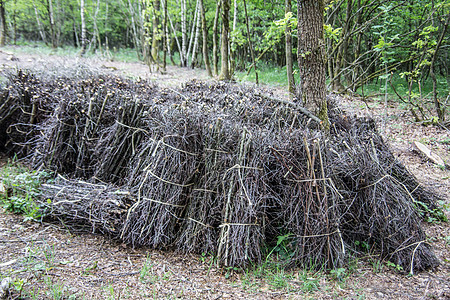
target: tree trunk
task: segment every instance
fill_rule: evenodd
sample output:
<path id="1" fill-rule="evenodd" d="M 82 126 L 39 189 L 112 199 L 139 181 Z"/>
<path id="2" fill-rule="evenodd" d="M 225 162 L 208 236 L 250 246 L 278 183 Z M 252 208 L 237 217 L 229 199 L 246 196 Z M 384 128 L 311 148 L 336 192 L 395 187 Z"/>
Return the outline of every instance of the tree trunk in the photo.
<path id="1" fill-rule="evenodd" d="M 161 36 L 159 27 L 160 25 L 160 17 L 159 19 L 160 11 L 160 0 L 154 0 L 153 5 L 153 16 L 152 20 L 153 26 L 152 41 L 151 50 L 151 54 L 153 62 L 158 65 L 158 69 L 159 67 L 159 47 Z"/>
<path id="2" fill-rule="evenodd" d="M 189 43 L 186 56 L 186 65 L 184 66 L 188 66 L 190 62 L 189 59 L 191 56 L 191 50 L 193 50 L 196 25 L 199 18 L 199 13 L 198 9 L 199 5 L 198 0 L 197 0 L 194 12 L 194 20 L 193 20 L 191 29 L 189 37 Z"/>
<path id="3" fill-rule="evenodd" d="M 174 26 L 171 18 L 169 14 L 168 17 L 172 31 L 174 39 L 178 48 L 178 49 L 180 56 L 180 60 L 181 62 L 183 58 L 182 55 L 183 51 L 182 44 L 180 46 L 180 43 L 176 33 L 177 33 L 177 29 Z M 170 55 L 169 53 L 171 60 L 173 64 L 175 64 L 173 60 L 173 58 L 171 54 Z M 170 53 L 170 51 L 171 47 L 169 46 L 168 45 L 169 52 Z"/>
<path id="4" fill-rule="evenodd" d="M 205 67 L 209 76 L 212 77 L 212 74 L 209 60 L 208 51 L 208 36 L 206 20 L 205 14 L 205 10 L 203 0 L 199 0 L 200 2 L 201 21 L 202 25 L 202 52 L 205 65 Z"/>
<path id="5" fill-rule="evenodd" d="M 196 59 L 198 47 L 199 34 L 200 26 L 200 0 L 198 0 L 197 3 L 196 8 L 197 6 L 196 13 L 197 19 L 195 23 L 195 35 L 192 53 L 192 56 L 190 66 L 193 69 L 196 62 Z"/>
<path id="6" fill-rule="evenodd" d="M 84 56 L 84 55 L 86 51 L 86 27 L 84 9 L 85 11 L 85 4 L 84 0 L 81 0 L 80 3 L 80 7 L 81 25 L 81 49 L 80 56 Z"/>
<path id="7" fill-rule="evenodd" d="M 215 15 L 213 27 L 213 65 L 214 75 L 217 76 L 218 74 L 218 31 L 219 15 L 221 7 L 222 1 L 223 0 L 217 0 L 217 3 Z"/>
<path id="8" fill-rule="evenodd" d="M 287 72 L 288 86 L 289 97 L 292 101 L 293 96 L 295 93 L 295 85 L 293 73 L 293 69 L 292 46 L 292 38 L 291 33 L 290 22 L 288 21 L 286 25 L 285 33 L 286 55 L 286 68 Z M 285 13 L 286 15 L 291 12 L 292 8 L 291 4 L 291 0 L 286 0 L 285 3 Z"/>
<path id="9" fill-rule="evenodd" d="M 325 74 L 324 32 L 324 0 L 298 0 L 298 58 L 300 81 L 300 98 L 303 104 L 322 120 L 323 129 L 329 129 L 326 97 Z"/>
<path id="10" fill-rule="evenodd" d="M 143 37 L 143 27 L 142 16 L 141 1 L 138 2 L 138 8 L 136 9 L 138 13 L 135 12 L 134 4 L 132 4 L 131 0 L 128 0 L 128 8 L 123 2 L 122 4 L 128 11 L 130 15 L 131 19 L 131 29 L 133 40 L 134 47 L 137 53 L 138 59 L 143 59 L 143 53 L 144 53 L 142 45 Z"/>
<path id="11" fill-rule="evenodd" d="M 437 43 L 436 46 L 430 65 L 430 77 L 432 78 L 433 86 L 433 100 L 435 107 L 436 112 L 440 121 L 443 122 L 445 121 L 445 106 L 441 106 L 440 102 L 437 96 L 437 83 L 436 76 L 434 72 L 434 68 L 437 56 L 437 54 L 440 49 L 443 40 L 447 30 L 450 20 L 450 13 L 449 13 L 444 24 L 441 34 Z"/>
<path id="12" fill-rule="evenodd" d="M 40 23 L 39 13 L 35 4 L 34 0 L 32 0 L 35 13 L 37 23 L 40 36 L 41 36 L 43 42 L 47 45 L 46 34 L 45 36 L 45 31 L 43 31 L 41 21 Z"/>
<path id="13" fill-rule="evenodd" d="M 229 68 L 229 36 L 228 38 L 229 32 L 229 18 L 230 0 L 222 0 L 222 25 L 221 48 L 221 71 L 219 76 L 219 80 L 231 80 L 231 74 Z"/>
<path id="14" fill-rule="evenodd" d="M 47 9 L 49 14 L 50 28 L 51 37 L 52 47 L 54 49 L 58 48 L 57 47 L 56 31 L 54 17 L 53 7 L 52 0 L 48 0 L 47 5 Z M 81 0 L 83 1 L 85 0 Z"/>
<path id="15" fill-rule="evenodd" d="M 186 6 L 186 0 L 181 0 L 181 27 L 182 39 L 180 57 L 180 62 L 182 67 L 185 67 L 187 64 L 186 58 L 187 50 L 187 35 Z M 173 33 L 176 34 L 176 32 Z"/>
<path id="16" fill-rule="evenodd" d="M 14 40 L 14 45 L 18 44 L 17 43 L 17 18 L 16 20 L 17 14 L 17 9 L 16 11 L 17 5 L 17 0 L 14 0 L 14 5 L 13 18 L 13 22 Z"/>
<path id="17" fill-rule="evenodd" d="M 252 44 L 250 31 L 249 24 L 249 20 L 247 10 L 246 0 L 243 0 L 245 16 L 246 21 L 246 25 L 248 41 L 249 46 L 252 60 L 253 67 L 255 71 L 255 80 L 257 85 L 259 84 L 257 68 Z"/>
<path id="18" fill-rule="evenodd" d="M 0 32 L 0 47 L 1 47 L 5 46 L 6 42 L 7 29 L 6 24 L 6 20 L 5 5 L 4 1 L 0 1 L 0 27 L 1 25 Z"/>
<path id="19" fill-rule="evenodd" d="M 101 53 L 102 51 L 100 34 L 97 23 L 97 17 L 99 12 L 100 6 L 100 0 L 97 0 L 95 11 L 92 19 L 93 23 L 94 34 L 92 44 L 93 44 L 92 48 L 95 50 L 97 48 L 97 44 L 98 42 L 98 47 Z"/>
<path id="20" fill-rule="evenodd" d="M 231 74 L 233 74 L 236 66 L 234 48 L 235 50 L 235 39 L 233 35 L 231 38 L 229 50 L 229 69 Z M 232 31 L 233 33 L 236 29 L 237 23 L 237 17 L 238 7 L 237 0 L 234 0 L 233 14 L 233 18 Z"/>
<path id="21" fill-rule="evenodd" d="M 162 37 L 163 51 L 163 55 L 162 68 L 165 73 L 166 69 L 166 60 L 168 47 L 167 46 L 167 27 L 168 15 L 167 4 L 167 0 L 163 0 L 163 20 L 162 29 L 163 29 L 162 33 L 163 39 Z"/>

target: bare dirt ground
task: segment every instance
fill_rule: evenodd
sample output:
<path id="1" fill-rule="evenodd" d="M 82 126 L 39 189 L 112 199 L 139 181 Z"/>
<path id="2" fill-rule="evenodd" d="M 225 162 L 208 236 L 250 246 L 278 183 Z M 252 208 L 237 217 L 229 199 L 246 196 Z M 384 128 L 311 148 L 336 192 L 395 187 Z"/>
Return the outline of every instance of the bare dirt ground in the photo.
<path id="1" fill-rule="evenodd" d="M 148 249 L 135 249 L 110 241 L 103 237 L 89 234 L 79 235 L 70 233 L 62 226 L 23 222 L 23 217 L 0 211 L 0 277 L 12 277 L 17 287 L 21 282 L 24 288 L 20 295 L 17 291 L 9 297 L 27 299 L 170 299 L 178 298 L 189 299 L 450 299 L 450 227 L 449 223 L 423 224 L 441 264 L 438 268 L 412 276 L 400 275 L 385 265 L 378 265 L 369 258 L 353 261 L 345 270 L 341 280 L 335 280 L 331 274 L 295 270 L 284 273 L 280 271 L 263 275 L 259 272 L 251 270 L 244 274 L 216 267 L 211 256 L 185 255 Z M 411 143 L 416 140 L 424 143 L 449 163 L 450 159 L 450 131 L 439 127 L 423 126 L 412 123 L 409 115 L 392 104 L 388 107 L 386 118 L 384 106 L 376 101 L 370 101 L 366 104 L 356 99 L 342 98 L 341 105 L 349 114 L 368 115 L 378 120 L 381 132 L 395 154 L 422 183 L 428 185 L 441 194 L 446 204 L 450 205 L 450 170 L 437 167 L 413 150 Z M 208 80 L 205 71 L 170 66 L 165 74 L 150 73 L 148 67 L 141 63 L 126 63 L 106 60 L 24 54 L 12 49 L 0 52 L 0 69 L 30 68 L 42 71 L 69 68 L 75 65 L 86 65 L 99 71 L 122 76 L 148 78 L 163 86 L 177 86 L 190 79 Z M 278 90 L 277 95 L 282 96 L 283 92 Z M 448 209 L 445 214 L 450 217 Z"/>

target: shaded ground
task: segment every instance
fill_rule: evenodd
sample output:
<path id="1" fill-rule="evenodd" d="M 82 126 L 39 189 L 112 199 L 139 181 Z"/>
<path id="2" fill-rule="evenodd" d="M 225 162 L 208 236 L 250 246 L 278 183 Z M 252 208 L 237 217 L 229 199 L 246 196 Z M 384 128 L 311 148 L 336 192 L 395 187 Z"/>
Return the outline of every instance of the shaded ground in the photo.
<path id="1" fill-rule="evenodd" d="M 3 210 L 0 214 L 0 276 L 12 276 L 17 281 L 22 280 L 25 288 L 22 296 L 45 299 L 63 295 L 64 300 L 70 297 L 92 299 L 191 298 L 212 299 L 305 299 L 450 299 L 450 224 L 423 224 L 441 264 L 437 269 L 409 277 L 397 274 L 390 267 L 377 265 L 375 261 L 368 258 L 352 262 L 340 276 L 295 270 L 286 274 L 276 270 L 266 271 L 252 270 L 245 274 L 236 274 L 233 270 L 217 269 L 209 256 L 189 256 L 146 249 L 133 250 L 123 245 L 110 242 L 100 236 L 88 235 L 72 235 L 63 228 L 52 225 L 23 222 L 23 217 L 6 214 Z M 429 185 L 442 194 L 446 203 L 450 205 L 450 171 L 442 169 L 432 164 L 413 151 L 411 144 L 414 140 L 423 142 L 435 151 L 448 163 L 450 159 L 450 132 L 442 128 L 418 125 L 410 122 L 411 116 L 393 106 L 388 108 L 388 118 L 384 116 L 384 107 L 376 101 L 371 101 L 366 104 L 355 99 L 341 99 L 344 109 L 352 113 L 372 116 L 379 121 L 380 129 L 396 155 L 421 182 Z M 122 76 L 149 78 L 163 86 L 177 86 L 192 78 L 207 79 L 205 71 L 169 67 L 166 74 L 149 73 L 147 65 L 139 63 L 126 63 L 91 59 L 23 54 L 10 51 L 0 53 L 0 68 L 32 68 L 60 72 L 77 64 L 86 65 L 99 71 Z M 341 280 L 332 279 L 339 276 Z"/>

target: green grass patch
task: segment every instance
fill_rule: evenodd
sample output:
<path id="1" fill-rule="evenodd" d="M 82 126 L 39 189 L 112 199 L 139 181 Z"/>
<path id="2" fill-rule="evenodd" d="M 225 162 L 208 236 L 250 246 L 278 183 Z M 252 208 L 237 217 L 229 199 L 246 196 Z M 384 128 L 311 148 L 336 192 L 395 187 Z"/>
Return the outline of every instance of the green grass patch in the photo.
<path id="1" fill-rule="evenodd" d="M 53 55 L 74 57 L 80 54 L 80 49 L 72 46 L 65 45 L 54 49 L 42 42 L 23 42 L 16 45 L 8 45 L 4 47 L 5 51 L 9 52 L 33 55 L 44 55 L 51 56 Z M 127 48 L 116 48 L 114 47 L 105 52 L 105 49 L 93 51 L 87 51 L 84 56 L 84 57 L 88 58 L 105 59 L 126 62 L 139 62 L 139 60 L 135 49 Z"/>
<path id="2" fill-rule="evenodd" d="M 286 67 L 273 66 L 272 64 L 268 63 L 264 63 L 260 62 L 257 65 L 259 83 L 262 84 L 276 86 L 287 87 L 288 84 L 287 79 L 287 74 Z M 238 81 L 245 82 L 256 82 L 256 76 L 253 68 L 248 75 L 247 70 L 239 71 L 235 71 L 234 75 Z M 296 75 L 298 73 L 298 69 L 294 66 L 294 74 Z M 298 76 L 295 76 L 296 83 L 298 81 Z"/>

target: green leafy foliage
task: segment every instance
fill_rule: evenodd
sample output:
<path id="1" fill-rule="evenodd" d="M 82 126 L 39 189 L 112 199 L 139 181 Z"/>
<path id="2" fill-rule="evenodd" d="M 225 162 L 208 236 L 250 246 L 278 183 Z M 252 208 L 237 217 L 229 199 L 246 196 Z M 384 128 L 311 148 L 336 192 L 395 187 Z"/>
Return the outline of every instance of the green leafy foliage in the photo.
<path id="1" fill-rule="evenodd" d="M 34 220 L 38 221 L 42 219 L 45 213 L 40 207 L 35 200 L 40 194 L 39 188 L 41 184 L 49 180 L 51 177 L 50 173 L 43 171 L 30 171 L 23 167 L 19 167 L 11 165 L 2 169 L 0 174 L 2 184 L 6 187 L 7 191 L 6 193 L 0 194 L 0 203 L 3 208 L 13 213 L 24 214 L 24 221 Z"/>

